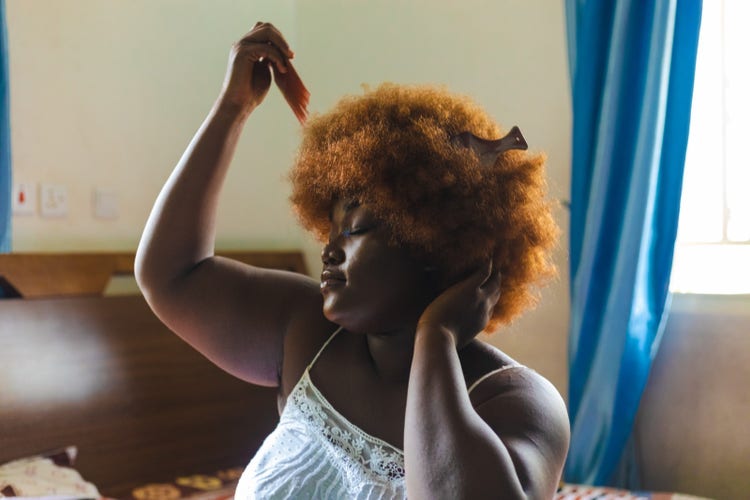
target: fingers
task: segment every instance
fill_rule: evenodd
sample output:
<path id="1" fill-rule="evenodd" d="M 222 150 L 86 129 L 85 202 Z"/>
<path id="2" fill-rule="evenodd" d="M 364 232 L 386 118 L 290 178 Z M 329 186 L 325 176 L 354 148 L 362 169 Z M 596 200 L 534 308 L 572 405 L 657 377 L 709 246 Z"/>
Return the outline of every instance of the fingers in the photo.
<path id="1" fill-rule="evenodd" d="M 472 272 L 467 276 L 456 283 L 452 285 L 475 298 L 473 299 L 482 302 L 496 303 L 500 295 L 501 274 L 499 268 L 493 265 L 492 259 L 487 259 Z"/>
<path id="2" fill-rule="evenodd" d="M 256 62 L 269 59 L 282 74 L 288 72 L 288 62 L 294 55 L 280 31 L 271 24 L 262 22 L 257 22 L 251 31 L 244 36 L 237 44 L 238 47 L 251 61 Z"/>
<path id="3" fill-rule="evenodd" d="M 481 286 L 483 288 L 487 286 L 491 286 L 494 282 L 498 281 L 500 275 L 499 268 L 495 266 L 491 259 L 483 265 L 484 275 L 484 279 Z"/>
<path id="4" fill-rule="evenodd" d="M 477 279 L 481 280 L 477 290 L 482 293 L 484 297 L 491 301 L 496 302 L 499 298 L 500 292 L 501 276 L 499 267 L 493 265 L 492 259 L 488 259 L 476 272 Z"/>
<path id="5" fill-rule="evenodd" d="M 267 42 L 258 42 L 244 39 L 239 42 L 239 48 L 241 52 L 253 62 L 257 62 L 267 60 L 271 61 L 280 72 L 284 73 L 288 72 L 287 59 L 277 47 Z"/>
<path id="6" fill-rule="evenodd" d="M 255 64 L 252 70 L 252 88 L 259 89 L 267 89 L 270 87 L 271 79 L 271 71 L 269 67 L 271 63 L 269 59 L 265 59 Z"/>
<path id="7" fill-rule="evenodd" d="M 480 288 L 484 293 L 488 300 L 494 304 L 500 298 L 502 276 L 499 267 L 493 265 L 492 261 L 490 261 L 490 272 Z"/>
<path id="8" fill-rule="evenodd" d="M 283 56 L 290 59 L 294 57 L 294 53 L 290 48 L 287 42 L 279 30 L 270 23 L 257 22 L 249 33 L 244 36 L 241 42 L 247 41 L 255 43 L 267 43 L 276 47 Z"/>
<path id="9" fill-rule="evenodd" d="M 493 263 L 491 259 L 489 259 L 482 263 L 478 268 L 476 272 L 478 277 L 481 279 L 480 283 L 480 288 L 484 286 L 490 278 L 492 274 L 493 268 Z"/>

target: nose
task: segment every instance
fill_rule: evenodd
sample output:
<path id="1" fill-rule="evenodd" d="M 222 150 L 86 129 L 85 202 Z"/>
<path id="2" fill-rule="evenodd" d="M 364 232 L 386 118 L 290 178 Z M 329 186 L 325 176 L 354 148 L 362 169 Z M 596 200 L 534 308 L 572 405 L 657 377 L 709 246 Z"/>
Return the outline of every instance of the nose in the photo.
<path id="1" fill-rule="evenodd" d="M 344 259 L 344 254 L 340 247 L 334 242 L 330 241 L 323 247 L 321 255 L 322 261 L 324 265 L 338 265 L 342 263 Z"/>

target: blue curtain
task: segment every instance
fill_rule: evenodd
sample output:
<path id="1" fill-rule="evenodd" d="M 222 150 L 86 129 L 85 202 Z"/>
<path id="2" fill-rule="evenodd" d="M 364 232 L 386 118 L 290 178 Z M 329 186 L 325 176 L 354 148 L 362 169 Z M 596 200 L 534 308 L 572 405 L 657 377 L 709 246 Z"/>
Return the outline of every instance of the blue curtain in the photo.
<path id="1" fill-rule="evenodd" d="M 7 41 L 5 9 L 5 0 L 0 0 L 0 253 L 10 251 L 11 247 L 11 166 L 9 108 L 8 46 Z"/>
<path id="2" fill-rule="evenodd" d="M 564 478 L 570 482 L 627 486 L 616 473 L 629 458 L 624 453 L 670 304 L 668 288 L 678 219 L 683 170 L 688 133 L 702 0 L 566 0 L 566 7 L 573 108 L 573 142 L 570 241 L 571 291 L 569 401 L 572 437 Z"/>

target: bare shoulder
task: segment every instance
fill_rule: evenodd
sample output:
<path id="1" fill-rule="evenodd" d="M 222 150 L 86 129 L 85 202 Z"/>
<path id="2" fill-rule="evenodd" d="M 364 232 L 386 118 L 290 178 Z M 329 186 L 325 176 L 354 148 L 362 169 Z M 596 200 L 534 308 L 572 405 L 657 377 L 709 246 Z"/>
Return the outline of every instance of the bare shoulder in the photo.
<path id="1" fill-rule="evenodd" d="M 491 373 L 476 386 L 471 395 L 473 406 L 491 426 L 497 427 L 507 433 L 519 432 L 526 433 L 537 431 L 551 431 L 551 437 L 568 430 L 568 417 L 565 403 L 554 385 L 536 371 L 523 365 L 518 364 L 505 366 Z"/>
<path id="2" fill-rule="evenodd" d="M 496 368 L 484 374 L 470 393 L 471 402 L 476 412 L 505 444 L 527 490 L 535 490 L 542 485 L 552 489 L 559 479 L 567 453 L 570 436 L 569 420 L 565 403 L 554 385 L 544 377 L 532 369 L 516 362 L 502 353 L 495 353 Z"/>
<path id="3" fill-rule="evenodd" d="M 470 388 L 471 400 L 473 405 L 476 409 L 499 397 L 508 398 L 516 398 L 521 402 L 531 406 L 537 405 L 548 408 L 551 412 L 555 410 L 567 421 L 567 412 L 564 401 L 553 384 L 533 369 L 522 364 L 492 345 L 476 340 L 460 353 L 461 362 L 464 367 L 464 375 Z"/>

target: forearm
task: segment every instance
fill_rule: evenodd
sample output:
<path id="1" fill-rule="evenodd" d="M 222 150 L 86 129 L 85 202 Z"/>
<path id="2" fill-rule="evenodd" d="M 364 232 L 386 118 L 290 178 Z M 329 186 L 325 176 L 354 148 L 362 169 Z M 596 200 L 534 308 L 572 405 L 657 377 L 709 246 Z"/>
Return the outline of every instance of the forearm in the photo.
<path id="1" fill-rule="evenodd" d="M 523 491 L 507 449 L 491 429 L 473 409 L 466 389 L 460 363 L 453 339 L 449 332 L 437 330 L 427 331 L 423 329 L 417 333 L 408 389 L 405 428 L 405 458 L 407 489 L 410 498 L 523 498 Z"/>
<path id="2" fill-rule="evenodd" d="M 220 191 L 244 124 L 249 113 L 224 105 L 218 100 L 196 134 L 159 194 L 147 222 L 136 256 L 136 275 L 142 288 L 162 287 L 192 268 L 197 263 L 213 254 L 216 213 Z"/>

